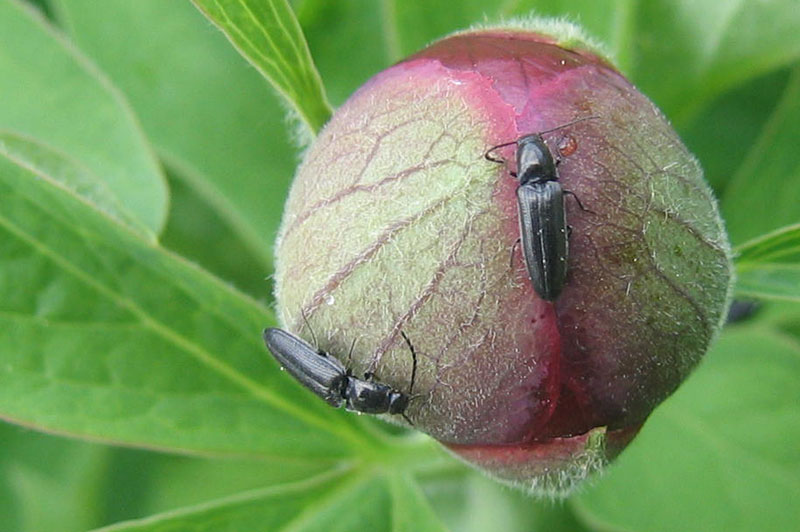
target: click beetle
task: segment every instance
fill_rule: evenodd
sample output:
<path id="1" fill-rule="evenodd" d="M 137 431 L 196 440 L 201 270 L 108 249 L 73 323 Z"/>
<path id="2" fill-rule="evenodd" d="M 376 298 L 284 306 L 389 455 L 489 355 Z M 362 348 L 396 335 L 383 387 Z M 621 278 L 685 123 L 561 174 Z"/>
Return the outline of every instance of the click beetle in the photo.
<path id="1" fill-rule="evenodd" d="M 591 115 L 545 131 L 521 136 L 517 140 L 492 147 L 483 155 L 487 160 L 500 163 L 505 161 L 491 156 L 491 152 L 499 148 L 516 144 L 516 172 L 510 172 L 519 182 L 516 192 L 523 257 L 529 277 L 536 292 L 544 300 L 553 301 L 558 298 L 566 281 L 568 258 L 568 229 L 564 199 L 565 194 L 574 194 L 563 189 L 559 181 L 557 162 L 542 135 L 595 117 Z M 584 210 L 576 196 L 580 208 Z"/>
<path id="2" fill-rule="evenodd" d="M 350 370 L 341 361 L 322 350 L 315 348 L 297 336 L 278 328 L 266 328 L 263 333 L 264 342 L 277 361 L 299 382 L 333 407 L 339 407 L 344 403 L 348 410 L 362 413 L 379 414 L 385 413 L 402 415 L 409 424 L 413 424 L 405 413 L 411 399 L 417 367 L 416 353 L 408 337 L 401 331 L 402 336 L 409 347 L 413 360 L 411 379 L 408 394 L 383 383 L 374 381 L 371 374 L 365 374 L 364 379 L 356 378 Z"/>

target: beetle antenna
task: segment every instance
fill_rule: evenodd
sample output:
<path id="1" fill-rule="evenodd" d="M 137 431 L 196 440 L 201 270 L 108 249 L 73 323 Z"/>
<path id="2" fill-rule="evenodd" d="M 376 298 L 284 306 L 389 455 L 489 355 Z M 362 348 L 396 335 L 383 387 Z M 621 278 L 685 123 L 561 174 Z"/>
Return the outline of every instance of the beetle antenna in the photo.
<path id="1" fill-rule="evenodd" d="M 357 338 L 354 337 L 353 341 L 352 341 L 348 356 L 348 361 L 346 367 L 350 369 L 352 361 L 352 356 Z"/>
<path id="2" fill-rule="evenodd" d="M 411 352 L 413 362 L 412 366 L 412 370 L 411 381 L 408 394 L 410 395 L 412 394 L 415 381 L 415 377 L 417 368 L 417 356 L 414 348 L 411 342 L 405 333 L 401 329 L 400 333 L 407 344 Z"/>
<path id="3" fill-rule="evenodd" d="M 553 128 L 538 132 L 537 134 L 540 135 L 546 134 L 561 129 L 568 127 L 577 123 L 593 119 L 601 118 L 599 115 L 593 115 L 577 119 Z"/>
<path id="4" fill-rule="evenodd" d="M 587 120 L 596 119 L 601 118 L 598 114 L 585 117 L 579 118 L 553 128 L 537 132 L 536 135 L 541 135 L 553 132 Z M 517 140 L 496 145 L 488 149 L 484 154 L 484 158 L 489 161 L 499 163 L 504 163 L 505 160 L 496 158 L 490 154 L 496 149 L 512 145 L 517 143 Z"/>
<path id="5" fill-rule="evenodd" d="M 513 141 L 497 145 L 490 148 L 485 152 L 484 157 L 486 160 L 497 163 L 502 163 L 506 162 L 502 159 L 498 159 L 489 154 L 497 149 L 515 144 L 517 141 Z"/>
<path id="6" fill-rule="evenodd" d="M 319 347 L 314 331 L 309 322 L 305 313 L 304 309 L 301 308 L 301 315 L 303 319 L 305 325 L 309 330 L 312 337 L 313 343 L 315 348 L 319 351 Z"/>

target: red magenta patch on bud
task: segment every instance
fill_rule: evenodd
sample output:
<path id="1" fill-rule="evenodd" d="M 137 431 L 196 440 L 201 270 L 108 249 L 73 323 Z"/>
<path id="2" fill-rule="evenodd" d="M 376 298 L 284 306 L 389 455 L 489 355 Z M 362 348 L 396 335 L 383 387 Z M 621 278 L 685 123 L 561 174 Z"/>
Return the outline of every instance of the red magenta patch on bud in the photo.
<path id="1" fill-rule="evenodd" d="M 554 438 L 545 442 L 510 445 L 468 445 L 444 444 L 448 449 L 467 462 L 478 465 L 503 480 L 525 484 L 534 494 L 558 497 L 569 491 L 577 483 L 601 469 L 610 460 L 617 456 L 638 433 L 639 426 L 609 432 L 602 428 L 593 430 L 581 435 L 568 438 Z"/>
<path id="2" fill-rule="evenodd" d="M 617 454 L 635 434 L 655 406 L 672 393 L 699 360 L 720 327 L 728 303 L 731 274 L 729 245 L 714 202 L 699 166 L 658 110 L 607 62 L 591 52 L 561 48 L 549 38 L 525 32 L 480 31 L 448 37 L 372 78 L 339 109 L 307 154 L 292 187 L 276 251 L 276 293 L 281 320 L 288 329 L 300 332 L 305 314 L 324 348 L 345 361 L 352 341 L 357 340 L 351 363 L 355 374 L 374 370 L 378 379 L 402 391 L 410 388 L 411 358 L 399 331 L 406 332 L 420 357 L 409 415 L 414 424 L 467 460 L 504 479 L 561 491 Z M 584 204 L 565 197 L 570 230 L 567 281 L 555 302 L 543 301 L 532 288 L 516 242 L 519 236 L 513 145 L 497 150 L 507 164 L 488 162 L 483 156 L 492 146 L 569 124 L 542 136 L 559 163 L 559 183 Z"/>

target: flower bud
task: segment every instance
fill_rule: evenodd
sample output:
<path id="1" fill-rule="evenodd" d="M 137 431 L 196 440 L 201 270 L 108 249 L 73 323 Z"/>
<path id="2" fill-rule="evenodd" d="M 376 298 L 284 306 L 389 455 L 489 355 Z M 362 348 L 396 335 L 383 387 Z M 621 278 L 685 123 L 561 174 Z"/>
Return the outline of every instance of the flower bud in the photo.
<path id="1" fill-rule="evenodd" d="M 322 347 L 350 365 L 356 375 L 374 370 L 376 379 L 413 395 L 406 414 L 416 429 L 426 432 L 462 458 L 498 478 L 546 493 L 562 493 L 615 456 L 635 435 L 652 410 L 676 389 L 704 354 L 726 316 L 732 273 L 729 244 L 714 200 L 698 165 L 659 110 L 602 57 L 581 47 L 560 47 L 554 38 L 517 29 L 485 29 L 449 36 L 373 77 L 338 110 L 307 153 L 291 189 L 276 250 L 276 294 L 280 319 L 288 330 L 301 331 L 305 314 Z M 552 302 L 541 299 L 532 286 L 520 250 L 514 152 L 517 137 L 549 130 L 541 136 L 558 162 L 559 183 L 565 191 L 569 243 L 567 278 L 560 296 Z M 411 389 L 412 357 L 399 332 L 407 334 L 418 356 L 418 369 Z M 507 143 L 493 153 L 507 162 L 501 165 L 483 157 L 491 147 Z"/>

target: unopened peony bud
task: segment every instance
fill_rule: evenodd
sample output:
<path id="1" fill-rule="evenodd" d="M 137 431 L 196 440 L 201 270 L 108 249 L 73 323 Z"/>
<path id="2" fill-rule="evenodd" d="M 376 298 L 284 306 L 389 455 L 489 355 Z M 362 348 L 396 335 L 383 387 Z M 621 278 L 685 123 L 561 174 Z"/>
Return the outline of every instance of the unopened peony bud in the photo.
<path id="1" fill-rule="evenodd" d="M 346 362 L 352 340 L 357 340 L 350 364 L 357 375 L 374 370 L 377 380 L 408 391 L 413 360 L 399 331 L 407 333 L 420 358 L 408 416 L 414 424 L 466 460 L 498 478 L 548 493 L 562 493 L 617 454 L 635 435 L 652 410 L 676 389 L 704 354 L 726 315 L 732 272 L 729 246 L 714 200 L 697 164 L 658 109 L 603 58 L 585 49 L 560 47 L 554 38 L 519 30 L 491 29 L 449 36 L 373 77 L 340 108 L 308 152 L 292 186 L 277 247 L 276 292 L 281 322 L 292 332 L 302 331 L 304 313 L 324 348 Z M 490 147 L 592 116 L 542 136 L 558 161 L 559 184 L 577 197 L 565 196 L 569 236 L 568 272 L 563 290 L 555 302 L 543 301 L 532 288 L 517 242 L 519 233 L 513 144 L 495 151 L 507 164 L 492 163 L 483 157 Z"/>

